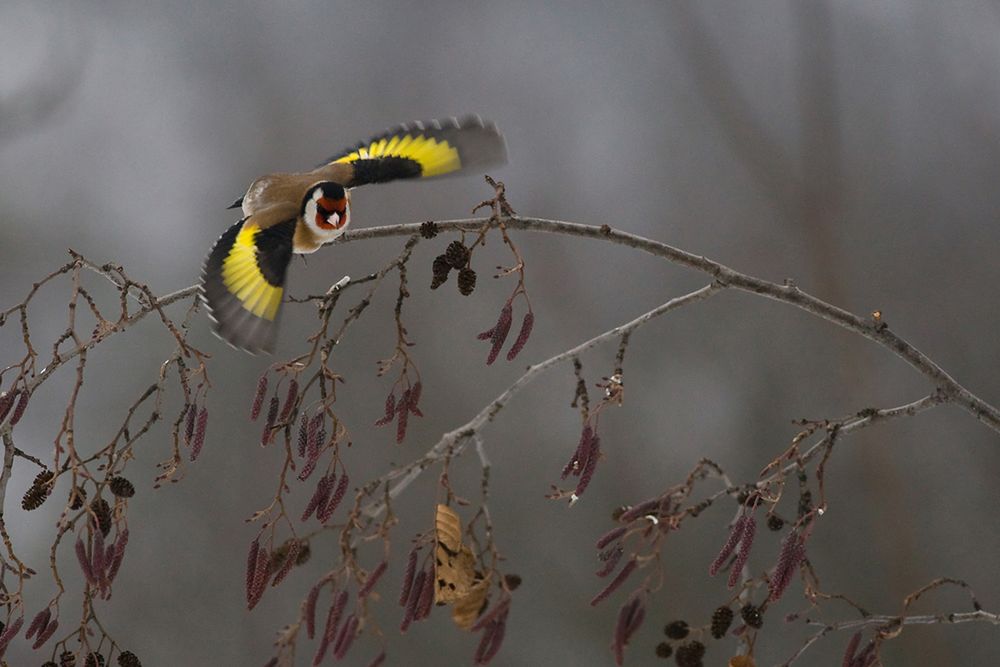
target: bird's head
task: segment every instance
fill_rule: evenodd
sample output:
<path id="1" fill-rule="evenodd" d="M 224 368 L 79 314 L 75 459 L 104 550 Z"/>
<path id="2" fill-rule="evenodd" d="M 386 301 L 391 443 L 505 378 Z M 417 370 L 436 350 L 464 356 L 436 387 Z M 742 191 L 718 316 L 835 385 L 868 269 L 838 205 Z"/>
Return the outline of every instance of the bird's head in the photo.
<path id="1" fill-rule="evenodd" d="M 323 243 L 329 242 L 343 234 L 349 224 L 350 214 L 349 199 L 347 193 L 342 185 L 329 181 L 323 181 L 310 186 L 303 199 L 301 215 L 304 222 L 312 233 Z"/>

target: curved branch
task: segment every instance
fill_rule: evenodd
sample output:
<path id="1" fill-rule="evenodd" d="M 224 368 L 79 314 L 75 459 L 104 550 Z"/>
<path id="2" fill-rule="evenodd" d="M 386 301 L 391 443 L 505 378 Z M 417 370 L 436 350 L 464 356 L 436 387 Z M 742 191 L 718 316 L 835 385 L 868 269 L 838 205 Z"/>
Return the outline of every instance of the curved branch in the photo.
<path id="1" fill-rule="evenodd" d="M 911 344 L 890 330 L 881 319 L 863 318 L 824 301 L 801 290 L 793 284 L 780 285 L 736 271 L 722 264 L 657 241 L 604 226 L 596 226 L 553 220 L 516 216 L 499 219 L 500 223 L 511 229 L 561 234 L 601 240 L 640 250 L 710 275 L 723 285 L 792 305 L 871 340 L 891 351 L 926 377 L 950 399 L 995 431 L 1000 432 L 1000 410 L 973 394 L 937 364 Z M 346 233 L 337 243 L 343 243 L 357 240 L 414 234 L 419 231 L 419 222 L 358 230 Z M 439 230 L 459 230 L 483 225 L 487 220 L 474 218 L 436 223 Z"/>
<path id="2" fill-rule="evenodd" d="M 600 240 L 636 249 L 672 262 L 710 275 L 721 285 L 789 304 L 875 342 L 898 356 L 931 381 L 934 386 L 948 398 L 995 431 L 1000 432 L 1000 410 L 977 396 L 958 382 L 940 366 L 911 344 L 895 333 L 879 318 L 863 318 L 802 291 L 792 283 L 781 285 L 740 272 L 705 257 L 693 254 L 664 243 L 602 225 L 598 226 L 546 219 L 517 216 L 509 216 L 496 219 L 472 218 L 435 222 L 440 231 L 481 229 L 484 224 L 503 225 L 509 229 L 558 234 Z M 420 232 L 421 223 L 407 223 L 348 231 L 334 243 L 341 244 L 364 240 L 414 235 Z M 161 307 L 196 294 L 199 288 L 193 285 L 160 298 L 151 306 L 147 306 L 133 315 L 122 329 Z M 63 361 L 71 358 L 84 349 L 76 349 L 63 356 Z M 47 374 L 43 371 L 33 382 L 32 388 L 41 382 Z"/>

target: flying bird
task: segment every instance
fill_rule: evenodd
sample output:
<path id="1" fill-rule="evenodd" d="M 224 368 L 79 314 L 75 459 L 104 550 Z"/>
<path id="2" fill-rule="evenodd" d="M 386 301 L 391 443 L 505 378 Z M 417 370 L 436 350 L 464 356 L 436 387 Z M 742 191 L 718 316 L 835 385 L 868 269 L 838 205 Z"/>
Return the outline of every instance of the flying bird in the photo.
<path id="1" fill-rule="evenodd" d="M 254 181 L 244 195 L 229 208 L 242 208 L 243 217 L 217 240 L 204 264 L 200 290 L 217 334 L 232 345 L 252 353 L 271 352 L 275 343 L 287 270 L 293 254 L 310 254 L 344 234 L 351 221 L 350 191 L 353 187 L 402 179 L 425 179 L 503 164 L 507 157 L 505 140 L 496 125 L 473 115 L 467 117 L 401 124 L 339 153 L 308 172 L 268 174 Z"/>

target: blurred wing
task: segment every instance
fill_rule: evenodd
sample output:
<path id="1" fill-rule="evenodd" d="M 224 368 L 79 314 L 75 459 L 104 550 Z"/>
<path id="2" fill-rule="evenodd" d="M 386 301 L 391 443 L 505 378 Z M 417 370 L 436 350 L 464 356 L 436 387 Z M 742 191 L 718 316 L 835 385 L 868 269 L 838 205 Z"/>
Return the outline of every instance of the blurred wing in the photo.
<path id="1" fill-rule="evenodd" d="M 219 238 L 205 262 L 202 278 L 202 296 L 215 323 L 215 333 L 231 344 L 252 353 L 273 351 L 287 268 L 292 255 L 292 241 L 296 223 L 293 219 L 261 230 L 250 218 L 236 223 Z"/>
<path id="2" fill-rule="evenodd" d="M 400 125 L 346 150 L 326 162 L 331 166 L 345 163 L 352 166 L 353 171 L 346 187 L 353 187 L 370 183 L 378 183 L 401 179 L 434 177 L 471 169 L 481 169 L 506 163 L 507 153 L 504 137 L 494 123 L 484 122 L 479 116 L 471 115 L 466 117 L 412 123 Z"/>

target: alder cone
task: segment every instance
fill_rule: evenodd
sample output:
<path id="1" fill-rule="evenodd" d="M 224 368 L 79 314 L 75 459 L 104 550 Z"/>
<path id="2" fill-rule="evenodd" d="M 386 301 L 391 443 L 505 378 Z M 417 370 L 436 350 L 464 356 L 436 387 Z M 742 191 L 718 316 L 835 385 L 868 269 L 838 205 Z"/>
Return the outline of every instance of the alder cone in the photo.
<path id="1" fill-rule="evenodd" d="M 467 296 L 471 294 L 474 290 L 476 285 L 477 277 L 476 272 L 472 269 L 467 267 L 460 269 L 458 277 L 458 287 L 461 294 Z"/>

